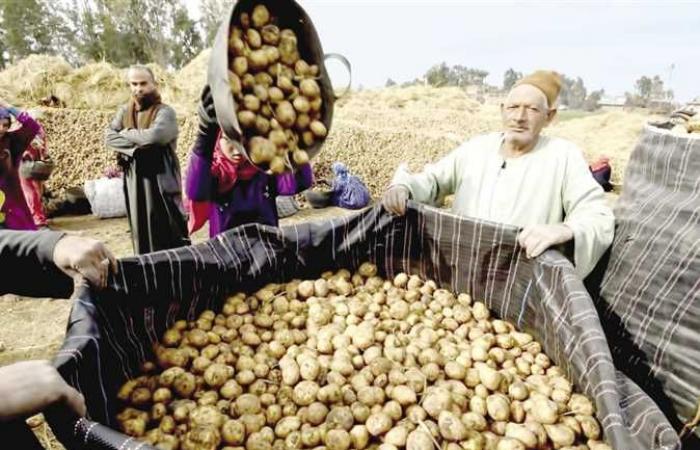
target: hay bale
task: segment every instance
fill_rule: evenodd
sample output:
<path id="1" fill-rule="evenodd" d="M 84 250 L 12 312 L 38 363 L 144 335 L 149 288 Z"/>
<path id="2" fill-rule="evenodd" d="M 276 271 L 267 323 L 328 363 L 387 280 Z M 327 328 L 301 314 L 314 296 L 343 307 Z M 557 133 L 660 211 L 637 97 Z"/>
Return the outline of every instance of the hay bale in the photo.
<path id="1" fill-rule="evenodd" d="M 182 104 L 183 109 L 195 109 L 201 94 L 202 88 L 206 83 L 207 71 L 211 49 L 205 49 L 197 56 L 175 74 L 175 83 L 179 90 L 180 94 L 178 99 Z"/>
<path id="2" fill-rule="evenodd" d="M 0 73 L 0 89 L 10 94 L 2 94 L 4 98 L 11 98 L 14 103 L 21 105 L 36 105 L 40 99 L 52 93 L 54 86 L 72 71 L 72 67 L 61 57 L 42 55 L 32 55 L 11 65 Z"/>

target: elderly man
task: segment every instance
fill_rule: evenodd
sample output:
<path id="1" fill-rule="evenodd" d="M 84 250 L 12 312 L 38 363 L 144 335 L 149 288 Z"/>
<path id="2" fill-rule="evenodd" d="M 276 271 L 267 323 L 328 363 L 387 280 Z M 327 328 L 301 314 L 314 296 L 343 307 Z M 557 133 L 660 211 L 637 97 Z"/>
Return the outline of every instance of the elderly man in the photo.
<path id="1" fill-rule="evenodd" d="M 437 163 L 429 165 L 419 174 L 411 174 L 400 167 L 383 199 L 384 208 L 395 214 L 404 214 L 408 198 L 435 205 L 441 204 L 445 196 L 455 194 L 453 211 L 461 215 L 524 227 L 517 238 L 529 258 L 536 257 L 550 247 L 574 240 L 574 264 L 578 274 L 583 278 L 591 271 L 612 241 L 614 229 L 614 220 L 611 209 L 606 204 L 602 189 L 593 178 L 580 150 L 573 144 L 565 140 L 541 135 L 541 130 L 552 121 L 556 114 L 555 106 L 561 85 L 560 76 L 554 72 L 538 71 L 519 81 L 510 92 L 501 108 L 504 131 L 478 136 L 466 142 Z"/>
<path id="2" fill-rule="evenodd" d="M 181 192 L 181 183 L 179 163 L 175 153 L 178 131 L 175 112 L 171 107 L 162 103 L 152 70 L 145 66 L 133 66 L 128 70 L 127 77 L 132 96 L 128 104 L 121 107 L 106 132 L 106 144 L 117 152 L 120 163 L 124 169 L 124 186 L 128 217 L 135 254 L 140 254 L 189 244 Z"/>

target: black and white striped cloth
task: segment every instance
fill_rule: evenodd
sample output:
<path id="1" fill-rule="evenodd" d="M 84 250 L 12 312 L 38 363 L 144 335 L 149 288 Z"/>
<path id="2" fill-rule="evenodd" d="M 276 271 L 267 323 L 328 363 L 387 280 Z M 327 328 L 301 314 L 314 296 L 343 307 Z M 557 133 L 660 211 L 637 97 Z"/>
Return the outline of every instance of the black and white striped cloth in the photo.
<path id="1" fill-rule="evenodd" d="M 78 293 L 65 341 L 55 361 L 62 375 L 86 396 L 90 418 L 78 421 L 58 414 L 49 415 L 49 421 L 61 440 L 71 448 L 122 449 L 151 448 L 113 431 L 117 409 L 116 393 L 123 381 L 138 375 L 139 364 L 152 357 L 151 346 L 174 321 L 181 318 L 194 319 L 203 309 L 218 309 L 227 293 L 258 288 L 269 282 L 316 276 L 323 271 L 342 267 L 355 268 L 365 261 L 375 262 L 385 277 L 408 271 L 436 281 L 440 286 L 484 300 L 494 312 L 534 335 L 557 364 L 563 367 L 579 388 L 594 398 L 606 438 L 616 450 L 656 449 L 669 450 L 680 448 L 677 434 L 654 403 L 638 387 L 614 367 L 608 345 L 592 301 L 569 261 L 556 251 L 549 251 L 535 260 L 528 260 L 516 243 L 517 228 L 492 223 L 468 220 L 426 206 L 412 205 L 405 217 L 395 217 L 378 208 L 323 222 L 298 224 L 278 229 L 255 224 L 231 230 L 203 244 L 119 260 L 119 275 L 112 280 L 110 290 L 98 296 L 85 290 Z"/>
<path id="2" fill-rule="evenodd" d="M 621 368 L 653 397 L 677 429 L 694 416 L 700 400 L 700 136 L 680 136 L 647 125 L 631 157 L 625 179 L 624 190 L 615 210 L 616 233 L 597 303 L 602 316 L 617 366 Z M 686 448 L 700 448 L 700 439 L 690 444 Z"/>

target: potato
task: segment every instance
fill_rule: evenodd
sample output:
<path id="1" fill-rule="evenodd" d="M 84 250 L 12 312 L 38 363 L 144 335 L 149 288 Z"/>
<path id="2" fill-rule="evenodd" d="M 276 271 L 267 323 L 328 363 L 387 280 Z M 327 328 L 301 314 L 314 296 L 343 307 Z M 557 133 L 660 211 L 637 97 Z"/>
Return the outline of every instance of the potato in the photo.
<path id="1" fill-rule="evenodd" d="M 246 30 L 245 39 L 251 49 L 259 49 L 262 45 L 262 39 L 260 34 L 257 30 L 253 29 Z"/>
<path id="2" fill-rule="evenodd" d="M 259 28 L 263 27 L 269 23 L 271 18 L 268 10 L 263 4 L 257 4 L 254 8 L 250 16 L 251 21 L 254 27 Z"/>
<path id="3" fill-rule="evenodd" d="M 248 61 L 246 57 L 242 56 L 238 56 L 234 58 L 231 68 L 233 72 L 240 77 L 243 77 L 248 71 Z"/>
<path id="4" fill-rule="evenodd" d="M 507 421 L 510 415 L 510 406 L 506 396 L 499 394 L 494 394 L 488 396 L 486 400 L 486 406 L 488 414 L 493 420 L 500 421 Z"/>
<path id="5" fill-rule="evenodd" d="M 587 444 L 590 450 L 612 450 L 610 446 L 602 442 L 597 441 L 593 440 L 588 440 Z"/>
<path id="6" fill-rule="evenodd" d="M 310 108 L 312 112 L 319 113 L 321 110 L 323 102 L 322 97 L 318 96 L 320 97 L 315 98 L 310 101 Z"/>
<path id="7" fill-rule="evenodd" d="M 245 427 L 240 421 L 236 420 L 227 420 L 223 425 L 221 431 L 222 440 L 226 444 L 234 446 L 241 445 L 245 442 Z"/>
<path id="8" fill-rule="evenodd" d="M 360 450 L 366 448 L 369 442 L 370 436 L 368 431 L 365 425 L 356 425 L 349 431 L 351 442 L 352 448 Z"/>
<path id="9" fill-rule="evenodd" d="M 328 413 L 328 408 L 323 403 L 315 402 L 308 406 L 306 414 L 305 421 L 313 425 L 319 425 L 324 422 Z"/>
<path id="10" fill-rule="evenodd" d="M 122 431 L 126 434 L 130 436 L 137 437 L 142 437 L 145 433 L 146 425 L 146 421 L 142 418 L 132 418 L 134 419 L 129 419 L 121 423 Z"/>
<path id="11" fill-rule="evenodd" d="M 570 399 L 568 403 L 568 407 L 570 411 L 578 415 L 594 416 L 595 412 L 592 402 L 588 398 L 583 395 L 579 394 L 572 394 Z"/>
<path id="12" fill-rule="evenodd" d="M 505 430 L 505 436 L 509 438 L 517 439 L 522 443 L 528 448 L 536 448 L 539 444 L 538 439 L 534 432 L 530 430 L 524 425 L 512 423 L 507 423 Z"/>
<path id="13" fill-rule="evenodd" d="M 528 413 L 532 415 L 533 419 L 537 422 L 543 424 L 552 424 L 556 423 L 558 416 L 558 409 L 556 403 L 542 396 L 537 396 L 529 399 L 528 401 L 531 402 L 531 407 Z"/>
<path id="14" fill-rule="evenodd" d="M 243 99 L 243 107 L 247 110 L 255 112 L 259 111 L 261 103 L 261 100 L 256 96 L 252 94 L 246 94 Z"/>
<path id="15" fill-rule="evenodd" d="M 524 408 L 523 403 L 517 400 L 513 400 L 510 404 L 510 409 L 511 419 L 513 422 L 520 423 L 525 420 L 526 414 Z"/>
<path id="16" fill-rule="evenodd" d="M 526 446 L 522 442 L 517 439 L 507 437 L 498 441 L 498 442 L 495 448 L 497 450 L 526 450 Z"/>
<path id="17" fill-rule="evenodd" d="M 433 440 L 429 433 L 423 429 L 418 428 L 407 435 L 406 450 L 433 450 L 434 447 Z"/>
<path id="18" fill-rule="evenodd" d="M 270 170 L 271 170 L 273 174 L 279 174 L 283 173 L 286 169 L 286 165 L 285 161 L 282 157 L 278 156 L 275 156 L 270 162 Z"/>
<path id="19" fill-rule="evenodd" d="M 407 406 L 416 403 L 417 399 L 416 393 L 409 387 L 404 385 L 400 385 L 393 388 L 390 397 L 395 400 L 403 406 Z"/>
<path id="20" fill-rule="evenodd" d="M 326 136 L 327 134 L 327 130 L 325 126 L 321 121 L 317 120 L 312 120 L 309 126 L 309 127 L 314 136 L 318 138 L 322 138 Z"/>
<path id="21" fill-rule="evenodd" d="M 204 379 L 206 384 L 212 388 L 217 389 L 223 386 L 230 377 L 232 373 L 228 366 L 221 364 L 215 363 L 217 364 L 212 364 L 207 367 L 204 373 Z"/>
<path id="22" fill-rule="evenodd" d="M 260 32 L 262 40 L 265 44 L 274 45 L 272 46 L 279 44 L 280 35 L 280 31 L 278 27 L 272 24 L 268 24 L 261 28 Z"/>
<path id="23" fill-rule="evenodd" d="M 233 399 L 239 396 L 243 391 L 240 385 L 234 380 L 227 380 L 224 384 L 219 391 L 222 397 L 226 399 Z"/>
<path id="24" fill-rule="evenodd" d="M 188 398 L 192 396 L 196 387 L 195 381 L 195 377 L 192 373 L 183 372 L 176 376 L 173 382 L 173 389 L 175 393 L 179 396 L 183 398 Z"/>
<path id="25" fill-rule="evenodd" d="M 365 425 L 366 425 L 368 432 L 373 436 L 378 436 L 383 434 L 390 430 L 392 426 L 392 420 L 386 413 L 381 412 L 379 413 L 375 413 L 369 416 Z"/>
<path id="26" fill-rule="evenodd" d="M 350 435 L 347 431 L 340 429 L 334 429 L 327 432 L 325 437 L 324 442 L 326 446 L 329 450 L 346 450 L 350 448 L 351 443 L 351 439 Z"/>
<path id="27" fill-rule="evenodd" d="M 255 135 L 250 141 L 250 152 L 251 162 L 258 164 L 269 162 L 274 158 L 276 151 L 275 147 L 269 140 Z M 248 345 L 256 345 L 256 342 L 259 343 L 259 338 L 253 333 L 242 333 L 242 339 L 248 339 Z"/>
<path id="28" fill-rule="evenodd" d="M 572 445 L 575 441 L 575 432 L 565 425 L 559 424 L 553 425 L 545 424 L 544 427 L 548 437 L 557 447 L 568 446 Z"/>
<path id="29" fill-rule="evenodd" d="M 440 412 L 438 420 L 438 426 L 442 437 L 449 441 L 460 441 L 466 438 L 467 432 L 467 428 L 457 415 L 449 411 L 444 410 Z"/>
<path id="30" fill-rule="evenodd" d="M 268 58 L 269 52 L 264 49 L 252 50 L 247 56 L 248 66 L 249 70 L 257 72 L 257 71 L 264 70 L 268 66 L 270 62 Z"/>
<path id="31" fill-rule="evenodd" d="M 231 53 L 235 56 L 239 56 L 243 55 L 246 50 L 246 46 L 243 40 L 238 36 L 232 35 L 229 41 L 229 49 Z"/>
<path id="32" fill-rule="evenodd" d="M 296 118 L 296 112 L 294 108 L 290 102 L 286 101 L 282 101 L 276 106 L 275 111 L 275 117 L 282 127 L 288 128 L 294 125 Z"/>
<path id="33" fill-rule="evenodd" d="M 300 88 L 300 92 L 306 97 L 312 99 L 320 97 L 321 92 L 318 83 L 313 79 L 302 79 L 299 86 Z M 372 275 L 362 275 L 366 277 L 374 275 Z"/>
<path id="34" fill-rule="evenodd" d="M 280 54 L 280 61 L 285 64 L 291 66 L 295 64 L 299 59 L 300 56 L 298 51 L 296 38 L 285 34 L 283 30 L 280 36 L 280 39 L 278 47 Z"/>
<path id="35" fill-rule="evenodd" d="M 497 371 L 483 364 L 477 366 L 478 373 L 481 383 L 488 389 L 494 391 L 498 390 L 500 385 L 503 380 L 503 375 Z"/>
<path id="36" fill-rule="evenodd" d="M 310 103 L 308 99 L 306 97 L 302 96 L 297 96 L 299 97 L 294 98 L 293 103 L 294 108 L 297 112 L 302 113 L 308 113 L 310 110 Z"/>
<path id="37" fill-rule="evenodd" d="M 310 148 L 315 143 L 315 139 L 313 133 L 310 131 L 306 131 L 302 133 L 302 142 L 306 148 Z"/>
<path id="38" fill-rule="evenodd" d="M 300 418 L 296 416 L 289 416 L 291 417 L 286 417 L 279 421 L 275 427 L 275 432 L 276 436 L 284 439 L 291 433 L 297 431 L 301 428 L 302 422 Z"/>
<path id="39" fill-rule="evenodd" d="M 440 388 L 436 388 L 429 391 L 423 400 L 422 407 L 431 417 L 435 418 L 439 417 L 440 412 L 451 409 L 451 396 L 447 390 Z"/>
<path id="40" fill-rule="evenodd" d="M 148 388 L 144 387 L 136 387 L 131 393 L 129 399 L 132 405 L 137 406 L 143 406 L 148 404 L 151 400 L 152 396 L 151 392 Z"/>
<path id="41" fill-rule="evenodd" d="M 244 128 L 252 128 L 255 126 L 257 118 L 256 114 L 253 112 L 244 110 L 237 113 L 237 118 L 240 125 Z"/>
<path id="42" fill-rule="evenodd" d="M 599 439 L 601 434 L 600 426 L 598 422 L 595 418 L 591 416 L 581 415 L 577 415 L 573 417 L 579 422 L 582 434 L 588 439 L 595 440 Z"/>
<path id="43" fill-rule="evenodd" d="M 241 78 L 241 82 L 242 86 L 245 91 L 251 91 L 254 87 L 256 83 L 256 81 L 255 76 L 249 73 L 245 73 Z M 238 312 L 241 313 L 243 312 Z"/>
<path id="44" fill-rule="evenodd" d="M 191 411 L 189 418 L 191 426 L 196 427 L 205 427 L 220 428 L 223 424 L 225 419 L 222 413 L 214 406 L 200 406 Z"/>
<path id="45" fill-rule="evenodd" d="M 292 158 L 293 156 L 293 160 L 296 165 L 303 165 L 308 163 L 309 161 L 309 157 L 307 152 L 306 151 L 297 149 L 293 153 Z"/>
<path id="46" fill-rule="evenodd" d="M 247 414 L 254 415 L 260 413 L 261 409 L 261 403 L 259 397 L 255 395 L 247 393 L 239 396 L 236 400 L 235 405 L 237 413 L 242 416 Z"/>
<path id="47" fill-rule="evenodd" d="M 293 399 L 296 404 L 300 406 L 307 406 L 314 402 L 319 391 L 319 387 L 317 383 L 313 381 L 304 380 L 298 383 L 294 388 L 293 395 Z"/>

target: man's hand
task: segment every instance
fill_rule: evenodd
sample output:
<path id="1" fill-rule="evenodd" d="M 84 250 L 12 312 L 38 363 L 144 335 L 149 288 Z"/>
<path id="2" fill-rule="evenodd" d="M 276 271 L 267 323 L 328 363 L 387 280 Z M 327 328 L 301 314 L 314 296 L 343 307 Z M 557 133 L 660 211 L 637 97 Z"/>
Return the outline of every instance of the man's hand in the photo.
<path id="1" fill-rule="evenodd" d="M 573 239 L 573 231 L 567 226 L 563 224 L 554 224 L 550 225 L 527 225 L 518 236 L 518 243 L 525 249 L 527 258 L 533 258 L 538 256 L 549 248 L 555 245 L 561 244 Z"/>
<path id="2" fill-rule="evenodd" d="M 67 384 L 53 366 L 47 361 L 23 361 L 0 368 L 0 422 L 33 415 L 52 405 L 59 403 L 64 403 L 79 416 L 84 416 L 86 412 L 85 400 L 79 392 Z"/>
<path id="3" fill-rule="evenodd" d="M 73 278 L 79 275 L 85 278 L 94 286 L 100 289 L 106 287 L 110 269 L 116 274 L 117 266 L 115 256 L 99 241 L 88 238 L 66 235 L 59 240 L 54 249 L 53 258 L 57 267 Z"/>
<path id="4" fill-rule="evenodd" d="M 404 186 L 400 186 L 396 185 L 389 188 L 384 194 L 382 200 L 382 204 L 386 210 L 393 214 L 403 216 L 406 212 L 406 207 L 410 194 L 409 190 Z"/>

